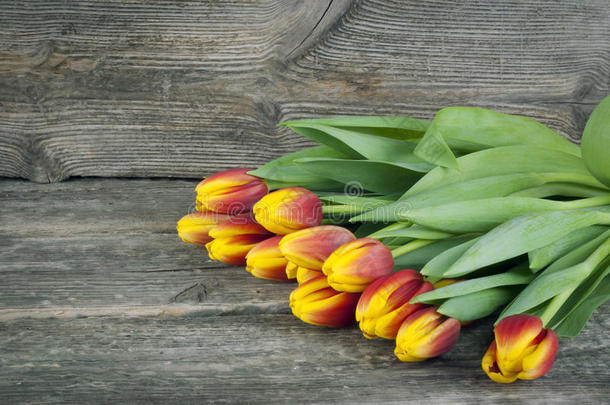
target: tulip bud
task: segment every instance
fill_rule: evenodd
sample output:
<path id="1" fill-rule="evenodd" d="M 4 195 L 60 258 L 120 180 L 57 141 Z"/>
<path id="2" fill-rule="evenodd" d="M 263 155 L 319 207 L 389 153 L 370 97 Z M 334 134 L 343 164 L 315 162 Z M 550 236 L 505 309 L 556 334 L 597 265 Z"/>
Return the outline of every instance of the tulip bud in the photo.
<path id="1" fill-rule="evenodd" d="M 288 261 L 286 266 L 285 269 L 286 274 L 289 279 L 296 279 L 297 274 L 299 266 L 294 263 L 290 261 Z"/>
<path id="2" fill-rule="evenodd" d="M 231 217 L 213 228 L 208 234 L 215 239 L 205 245 L 211 259 L 235 265 L 246 265 L 246 255 L 255 245 L 264 240 L 269 238 L 273 235 L 265 229 L 250 216 L 248 214 Z"/>
<path id="3" fill-rule="evenodd" d="M 298 284 L 302 284 L 309 280 L 324 275 L 321 271 L 309 269 L 305 267 L 299 266 L 292 262 L 288 261 L 288 263 L 285 270 L 288 278 L 292 279 L 296 278 Z"/>
<path id="4" fill-rule="evenodd" d="M 402 270 L 395 273 L 381 277 L 367 287 L 360 297 L 356 311 L 356 318 L 365 337 L 371 339 L 379 337 L 390 339 L 395 338 L 402 323 L 411 313 L 428 306 L 424 304 L 409 304 L 410 300 L 417 295 L 433 290 L 432 284 L 423 280 L 421 274 L 414 270 Z"/>
<path id="5" fill-rule="evenodd" d="M 281 236 L 275 236 L 260 242 L 249 251 L 246 256 L 246 270 L 256 277 L 264 279 L 283 281 L 289 281 L 286 271 L 287 261 L 281 253 L 278 246 Z"/>
<path id="6" fill-rule="evenodd" d="M 539 378 L 550 370 L 553 364 L 558 345 L 557 335 L 552 329 L 544 328 L 542 322 L 538 317 L 526 314 L 520 314 L 503 318 L 496 327 L 494 332 L 495 338 L 482 359 L 482 367 L 485 372 L 493 381 L 501 383 L 511 383 L 518 379 L 527 380 Z"/>
<path id="7" fill-rule="evenodd" d="M 221 213 L 234 215 L 249 212 L 257 201 L 258 201 L 268 193 L 268 188 L 263 179 L 247 174 L 250 169 L 244 168 L 237 168 L 215 173 L 199 183 L 196 188 L 197 196 L 197 210 L 209 210 Z"/>
<path id="8" fill-rule="evenodd" d="M 312 279 L 300 285 L 290 294 L 290 306 L 294 315 L 304 322 L 311 324 L 330 327 L 339 327 L 346 326 L 354 322 L 354 312 L 358 300 L 359 294 L 340 292 L 333 290 L 326 281 L 326 277 L 323 275 Z"/>
<path id="9" fill-rule="evenodd" d="M 356 292 L 361 292 L 365 290 L 367 286 L 380 277 L 393 273 L 394 261 L 390 249 L 376 239 L 368 238 L 361 238 L 349 242 L 341 246 L 332 253 L 325 262 L 322 269 L 323 273 L 327 275 L 329 284 L 337 291 Z"/>
<path id="10" fill-rule="evenodd" d="M 450 350 L 458 340 L 460 331 L 460 322 L 456 319 L 447 317 L 438 313 L 434 307 L 428 307 L 419 310 L 408 316 L 402 324 L 396 337 L 396 345 L 395 354 L 401 361 L 412 362 L 422 361 L 429 358 L 438 356 Z"/>
<path id="11" fill-rule="evenodd" d="M 179 235 L 184 242 L 202 245 L 204 245 L 213 239 L 209 235 L 209 231 L 219 223 L 229 218 L 231 216 L 209 211 L 191 213 L 183 217 L 177 222 L 177 230 Z"/>
<path id="12" fill-rule="evenodd" d="M 314 227 L 291 233 L 283 237 L 279 245 L 282 254 L 290 261 L 301 267 L 303 267 L 313 270 L 322 270 L 323 264 L 335 249 L 344 244 L 355 239 L 354 235 L 348 230 L 339 226 L 329 225 Z"/>
<path id="13" fill-rule="evenodd" d="M 299 230 L 320 225 L 322 218 L 322 210 L 321 203 L 317 195 L 306 189 L 298 187 L 290 187 L 275 191 L 263 197 L 254 205 L 253 210 L 256 220 L 271 232 L 281 235 L 285 235 Z"/>

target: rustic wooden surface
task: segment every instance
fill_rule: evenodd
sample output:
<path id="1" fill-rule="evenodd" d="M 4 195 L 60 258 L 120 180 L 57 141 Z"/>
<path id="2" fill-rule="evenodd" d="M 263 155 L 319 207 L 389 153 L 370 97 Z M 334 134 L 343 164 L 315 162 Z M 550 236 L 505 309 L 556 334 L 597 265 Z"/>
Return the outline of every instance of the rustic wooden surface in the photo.
<path id="1" fill-rule="evenodd" d="M 465 328 L 458 346 L 441 358 L 418 364 L 403 364 L 394 357 L 392 341 L 367 341 L 355 327 L 335 330 L 305 325 L 289 314 L 288 295 L 295 284 L 270 282 L 253 278 L 243 269 L 210 263 L 200 247 L 181 243 L 175 232 L 175 221 L 192 207 L 194 181 L 156 180 L 82 179 L 44 185 L 14 180 L 0 180 L 0 273 L 3 281 L 0 287 L 0 397 L 3 403 L 81 403 L 95 398 L 95 402 L 264 402 L 363 402 L 412 401 L 420 403 L 465 403 L 486 401 L 508 403 L 602 403 L 608 399 L 610 305 L 601 307 L 578 338 L 562 340 L 554 368 L 544 379 L 505 386 L 492 383 L 480 369 L 480 359 L 492 338 L 490 319 Z"/>
<path id="2" fill-rule="evenodd" d="M 492 383 L 479 369 L 480 359 L 491 339 L 490 320 L 466 328 L 457 347 L 441 358 L 413 366 L 396 361 L 391 341 L 366 341 L 355 328 L 332 330 L 305 325 L 290 315 L 286 299 L 293 286 L 254 279 L 242 268 L 228 267 L 209 261 L 201 248 L 181 243 L 175 233 L 175 221 L 192 210 L 194 180 L 219 169 L 258 164 L 312 143 L 275 124 L 284 120 L 321 116 L 382 114 L 432 118 L 437 109 L 450 105 L 476 105 L 534 117 L 576 142 L 592 109 L 610 90 L 610 9 L 606 0 L 488 0 L 468 1 L 336 0 L 130 1 L 0 0 L 0 176 L 31 180 L 0 179 L 0 403 L 336 402 L 500 403 L 605 403 L 610 395 L 609 344 L 610 306 L 600 307 L 579 338 L 561 341 L 555 367 L 544 379 L 505 386 Z"/>
<path id="3" fill-rule="evenodd" d="M 130 1 L 0 0 L 0 175 L 25 178 L 39 182 L 53 182 L 75 176 L 196 177 L 236 165 L 258 165 L 279 155 L 311 144 L 276 124 L 283 120 L 316 116 L 366 114 L 399 114 L 431 119 L 436 109 L 450 105 L 478 105 L 534 117 L 572 139 L 578 139 L 590 109 L 610 91 L 610 11 L 607 0 L 490 0 L 468 1 L 442 0 L 421 1 L 385 0 L 247 0 L 190 2 L 176 1 Z"/>

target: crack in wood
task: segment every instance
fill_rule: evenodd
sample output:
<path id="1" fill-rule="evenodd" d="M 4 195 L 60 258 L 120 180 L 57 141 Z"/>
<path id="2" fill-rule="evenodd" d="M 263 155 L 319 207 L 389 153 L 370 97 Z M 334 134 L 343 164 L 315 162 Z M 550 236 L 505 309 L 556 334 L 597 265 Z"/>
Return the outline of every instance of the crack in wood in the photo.
<path id="1" fill-rule="evenodd" d="M 177 303 L 192 302 L 201 303 L 207 298 L 208 292 L 205 284 L 199 282 L 185 289 L 174 296 L 170 299 L 169 303 Z"/>
<path id="2" fill-rule="evenodd" d="M 301 40 L 299 44 L 292 49 L 287 55 L 286 58 L 289 59 L 295 51 L 301 47 L 312 35 L 316 30 L 317 29 L 321 22 L 327 14 L 329 10 L 332 5 L 334 0 L 330 0 L 326 8 L 322 14 L 308 34 Z"/>

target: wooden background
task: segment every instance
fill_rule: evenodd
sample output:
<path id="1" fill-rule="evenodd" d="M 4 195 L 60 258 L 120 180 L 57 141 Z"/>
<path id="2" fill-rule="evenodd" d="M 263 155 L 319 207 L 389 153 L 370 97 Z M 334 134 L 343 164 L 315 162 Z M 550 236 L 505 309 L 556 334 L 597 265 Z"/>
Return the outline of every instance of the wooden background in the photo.
<path id="1" fill-rule="evenodd" d="M 234 166 L 257 166 L 277 156 L 312 144 L 276 124 L 287 119 L 364 114 L 404 115 L 431 119 L 439 108 L 451 105 L 476 105 L 536 118 L 576 142 L 592 109 L 610 90 L 610 8 L 607 0 L 352 1 L 344 0 L 125 1 L 0 1 L 0 177 L 0 314 L 0 403 L 82 402 L 354 402 L 417 401 L 422 403 L 527 402 L 599 403 L 608 401 L 610 307 L 600 307 L 579 338 L 561 341 L 555 367 L 544 379 L 506 386 L 494 384 L 479 370 L 480 359 L 492 337 L 489 320 L 465 329 L 459 345 L 444 357 L 414 366 L 396 361 L 390 341 L 366 341 L 356 329 L 331 330 L 304 325 L 289 315 L 286 298 L 293 286 L 254 279 L 243 270 L 210 262 L 201 249 L 178 242 L 174 222 L 194 208 L 193 186 L 203 175 Z"/>

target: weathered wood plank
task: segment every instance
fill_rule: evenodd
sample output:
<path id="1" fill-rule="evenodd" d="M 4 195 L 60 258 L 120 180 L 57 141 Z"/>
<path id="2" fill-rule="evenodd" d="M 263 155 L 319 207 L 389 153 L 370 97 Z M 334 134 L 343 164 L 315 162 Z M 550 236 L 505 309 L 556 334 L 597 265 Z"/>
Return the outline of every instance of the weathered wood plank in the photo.
<path id="1" fill-rule="evenodd" d="M 39 185 L 21 181 L 0 180 L 0 295 L 0 320 L 22 317 L 71 317 L 95 314 L 122 315 L 198 312 L 203 314 L 234 313 L 286 312 L 288 295 L 294 285 L 256 279 L 241 268 L 231 267 L 209 260 L 203 247 L 182 243 L 175 232 L 175 222 L 193 206 L 195 181 L 145 180 L 100 180 L 82 179 L 57 184 Z"/>
<path id="2" fill-rule="evenodd" d="M 428 89 L 448 88 L 463 89 L 495 95 L 494 91 L 502 89 L 502 97 L 527 96 L 548 100 L 552 94 L 578 99 L 592 91 L 608 91 L 610 75 L 610 46 L 607 40 L 610 33 L 610 13 L 605 2 L 586 1 L 571 1 L 556 3 L 515 0 L 503 1 L 477 1 L 461 2 L 438 0 L 423 2 L 403 1 L 365 0 L 356 2 L 343 18 L 337 28 L 333 30 L 303 58 L 297 61 L 296 65 L 308 71 L 313 69 L 323 77 L 328 72 L 368 72 L 373 77 L 384 77 L 378 85 L 390 87 L 401 86 L 415 86 Z M 389 73 L 395 74 L 393 81 Z"/>
<path id="3" fill-rule="evenodd" d="M 484 1 L 461 3 L 445 0 L 422 3 L 414 1 L 274 1 L 262 0 L 194 3 L 164 2 L 67 2 L 50 0 L 43 2 L 7 2 L 0 17 L 0 165 L 0 176 L 21 177 L 42 182 L 58 181 L 73 176 L 196 177 L 237 165 L 257 166 L 277 156 L 312 144 L 274 124 L 285 119 L 360 114 L 401 114 L 430 119 L 440 107 L 457 104 L 482 106 L 535 117 L 574 141 L 578 139 L 589 111 L 610 89 L 610 13 L 604 0 L 558 2 Z"/>
<path id="4" fill-rule="evenodd" d="M 6 403 L 107 403 L 112 402 L 147 403 L 176 402 L 193 403 L 209 402 L 252 403 L 321 403 L 388 402 L 436 404 L 453 403 L 542 403 L 588 404 L 605 403 L 610 393 L 606 329 L 610 326 L 606 305 L 593 319 L 580 337 L 561 341 L 554 368 L 544 377 L 534 381 L 503 385 L 491 382 L 480 369 L 480 360 L 491 339 L 490 322 L 484 322 L 463 329 L 460 341 L 452 351 L 435 360 L 413 364 L 400 363 L 393 355 L 393 342 L 384 340 L 367 341 L 356 328 L 334 330 L 305 325 L 289 315 L 157 318 L 95 318 L 40 320 L 25 319 L 0 323 L 0 338 L 3 343 L 3 354 L 0 359 L 0 391 Z"/>

